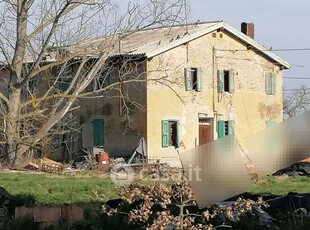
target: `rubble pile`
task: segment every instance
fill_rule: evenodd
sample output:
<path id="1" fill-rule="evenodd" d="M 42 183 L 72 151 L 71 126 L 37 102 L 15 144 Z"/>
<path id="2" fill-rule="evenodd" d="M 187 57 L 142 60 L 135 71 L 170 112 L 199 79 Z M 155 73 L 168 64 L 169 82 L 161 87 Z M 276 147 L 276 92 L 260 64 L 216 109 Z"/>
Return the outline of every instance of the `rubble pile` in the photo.
<path id="1" fill-rule="evenodd" d="M 9 217 L 8 205 L 10 201 L 10 197 L 11 197 L 9 193 L 1 186 L 0 187 L 0 229 L 3 229 L 6 221 L 10 218 Z"/>
<path id="2" fill-rule="evenodd" d="M 293 176 L 305 176 L 310 177 L 310 160 L 306 160 L 308 159 L 301 161 L 293 164 L 285 168 L 281 169 L 277 171 L 272 174 L 274 176 L 280 176 L 284 175 Z"/>

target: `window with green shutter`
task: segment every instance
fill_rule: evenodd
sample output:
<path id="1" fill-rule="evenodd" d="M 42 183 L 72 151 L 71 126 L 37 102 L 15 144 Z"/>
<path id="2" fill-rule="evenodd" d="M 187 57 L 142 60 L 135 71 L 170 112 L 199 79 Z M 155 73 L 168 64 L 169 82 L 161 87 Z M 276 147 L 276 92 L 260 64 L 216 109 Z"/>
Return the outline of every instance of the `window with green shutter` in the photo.
<path id="1" fill-rule="evenodd" d="M 271 127 L 275 125 L 276 125 L 276 121 L 272 120 L 267 120 L 266 122 L 265 120 L 266 127 Z"/>
<path id="2" fill-rule="evenodd" d="M 200 92 L 202 88 L 201 75 L 201 71 L 197 68 L 186 68 L 184 69 L 185 85 L 185 89 L 186 91 L 190 91 L 194 90 Z"/>
<path id="3" fill-rule="evenodd" d="M 161 125 L 162 123 L 162 147 L 174 146 L 175 148 L 179 147 L 179 125 L 179 121 L 175 120 L 162 120 Z"/>
<path id="4" fill-rule="evenodd" d="M 96 75 L 96 76 L 89 84 L 86 88 L 87 93 L 88 92 L 92 92 L 93 91 L 102 89 L 110 85 L 111 83 L 111 70 L 109 69 L 104 71 L 103 71 Z"/>
<path id="5" fill-rule="evenodd" d="M 217 83 L 218 93 L 223 93 L 224 91 L 224 70 L 218 70 L 217 73 Z"/>
<path id="6" fill-rule="evenodd" d="M 60 66 L 56 66 L 52 68 L 52 77 L 54 80 L 56 84 L 56 85 L 60 92 L 65 92 L 69 87 L 72 81 L 73 77 L 73 73 L 72 66 L 67 66 L 65 65 L 61 67 Z"/>
<path id="7" fill-rule="evenodd" d="M 219 122 L 218 120 L 218 138 L 221 138 L 225 136 L 225 121 L 220 120 Z"/>
<path id="8" fill-rule="evenodd" d="M 62 78 L 60 84 L 61 91 L 64 92 L 68 89 L 71 83 L 71 80 L 73 79 L 66 78 Z"/>
<path id="9" fill-rule="evenodd" d="M 219 121 L 218 122 L 218 138 L 221 138 L 228 135 L 234 135 L 234 132 L 235 122 L 232 120 L 225 121 L 221 120 Z"/>
<path id="10" fill-rule="evenodd" d="M 229 92 L 229 93 L 233 93 L 234 91 L 234 71 L 232 70 L 218 70 L 217 73 L 217 83 L 218 93 Z"/>
<path id="11" fill-rule="evenodd" d="M 226 129 L 228 130 L 227 135 L 234 135 L 234 131 L 235 123 L 233 120 L 228 120 L 227 123 L 228 128 Z"/>
<path id="12" fill-rule="evenodd" d="M 265 86 L 266 94 L 269 95 L 275 95 L 276 93 L 276 78 L 275 73 L 269 72 L 268 71 L 265 75 Z"/>
<path id="13" fill-rule="evenodd" d="M 169 136 L 168 125 L 168 121 L 166 120 L 162 120 L 162 147 L 168 147 L 169 145 Z"/>
<path id="14" fill-rule="evenodd" d="M 104 146 L 104 119 L 95 119 L 92 121 L 93 129 L 93 145 L 96 146 Z"/>
<path id="15" fill-rule="evenodd" d="M 233 93 L 234 91 L 234 71 L 232 70 L 228 70 L 228 91 L 229 93 Z"/>

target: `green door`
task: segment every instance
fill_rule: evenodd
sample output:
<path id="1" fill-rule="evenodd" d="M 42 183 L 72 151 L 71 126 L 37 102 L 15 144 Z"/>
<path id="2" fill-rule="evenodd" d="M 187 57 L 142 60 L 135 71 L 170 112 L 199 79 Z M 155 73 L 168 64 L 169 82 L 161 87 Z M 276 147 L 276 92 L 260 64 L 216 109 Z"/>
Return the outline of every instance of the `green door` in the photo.
<path id="1" fill-rule="evenodd" d="M 218 120 L 218 138 L 221 138 L 225 136 L 225 121 L 220 120 L 219 122 Z"/>
<path id="2" fill-rule="evenodd" d="M 104 146 L 104 119 L 94 119 L 93 122 L 93 145 L 96 146 Z"/>

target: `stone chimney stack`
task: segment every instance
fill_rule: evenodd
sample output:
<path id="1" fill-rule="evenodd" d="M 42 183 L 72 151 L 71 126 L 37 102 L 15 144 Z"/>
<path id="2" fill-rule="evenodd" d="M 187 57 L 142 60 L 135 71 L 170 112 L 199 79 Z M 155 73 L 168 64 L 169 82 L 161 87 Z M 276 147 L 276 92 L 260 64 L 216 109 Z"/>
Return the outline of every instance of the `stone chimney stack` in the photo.
<path id="1" fill-rule="evenodd" d="M 241 25 L 241 32 L 245 34 L 251 38 L 254 39 L 254 23 L 250 23 L 242 22 Z"/>

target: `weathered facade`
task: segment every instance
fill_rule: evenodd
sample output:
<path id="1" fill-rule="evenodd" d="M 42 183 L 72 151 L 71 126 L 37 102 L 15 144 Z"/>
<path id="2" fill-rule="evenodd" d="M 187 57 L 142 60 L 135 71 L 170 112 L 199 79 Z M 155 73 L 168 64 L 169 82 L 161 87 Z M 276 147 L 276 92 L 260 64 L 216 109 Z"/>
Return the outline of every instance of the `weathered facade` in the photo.
<path id="1" fill-rule="evenodd" d="M 128 128 L 122 113 L 120 95 L 90 100 L 84 99 L 79 101 L 81 108 L 79 112 L 83 125 L 82 147 L 90 147 L 101 143 L 112 156 L 130 153 L 135 145 L 142 136 L 146 139 L 149 160 L 159 160 L 175 165 L 179 165 L 177 150 L 184 151 L 217 139 L 227 135 L 234 134 L 241 138 L 282 120 L 282 69 L 291 68 L 289 64 L 256 42 L 248 36 L 236 30 L 223 22 L 214 22 L 168 28 L 160 28 L 137 32 L 121 41 L 123 45 L 122 49 L 123 53 L 140 54 L 145 57 L 143 71 L 147 81 L 138 85 L 128 84 L 126 91 L 132 100 L 141 105 L 144 109 L 133 108 L 130 115 L 132 119 Z M 243 31 L 252 37 L 254 36 L 254 25 L 243 26 Z"/>
<path id="2" fill-rule="evenodd" d="M 179 166 L 178 153 L 234 133 L 239 139 L 282 120 L 282 71 L 291 67 L 288 63 L 255 41 L 253 24 L 243 24 L 241 32 L 220 21 L 221 22 L 200 23 L 181 26 L 156 28 L 132 32 L 119 38 L 118 46 L 112 47 L 109 58 L 111 65 L 106 65 L 110 71 L 103 70 L 85 90 L 85 95 L 77 98 L 75 105 L 77 109 L 72 110 L 67 119 L 75 118 L 76 126 L 80 133 L 72 131 L 70 146 L 64 146 L 68 139 L 67 135 L 59 135 L 59 146 L 54 149 L 61 156 L 65 151 L 74 153 L 82 149 L 89 149 L 102 146 L 111 157 L 130 155 L 140 138 L 144 137 L 147 143 L 148 158 L 150 161 L 157 160 Z M 104 37 L 68 48 L 68 52 L 76 49 L 99 48 L 110 38 Z M 44 86 L 51 84 L 40 78 L 34 78 L 40 80 L 38 89 L 42 90 Z M 95 93 L 95 88 L 114 85 L 103 92 Z M 59 90 L 68 83 L 69 78 L 60 83 Z M 49 109 L 53 107 L 53 99 L 47 101 Z M 77 69 L 72 65 L 71 75 Z M 53 76 L 53 72 L 47 76 Z"/>
<path id="3" fill-rule="evenodd" d="M 79 99 L 80 108 L 75 112 L 82 126 L 81 147 L 83 148 L 102 147 L 112 156 L 129 156 L 131 153 L 134 146 L 138 143 L 139 139 L 147 136 L 146 127 L 146 81 L 134 82 L 127 82 L 123 84 L 120 79 L 129 72 L 134 75 L 139 74 L 145 74 L 146 61 L 142 59 L 138 61 L 129 60 L 128 66 L 132 65 L 134 71 L 128 70 L 120 74 L 118 66 L 110 73 L 106 84 L 116 84 L 118 85 L 111 90 L 101 95 L 94 95 L 92 99 L 88 98 Z M 124 68 L 124 62 L 119 64 Z"/>

